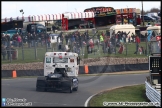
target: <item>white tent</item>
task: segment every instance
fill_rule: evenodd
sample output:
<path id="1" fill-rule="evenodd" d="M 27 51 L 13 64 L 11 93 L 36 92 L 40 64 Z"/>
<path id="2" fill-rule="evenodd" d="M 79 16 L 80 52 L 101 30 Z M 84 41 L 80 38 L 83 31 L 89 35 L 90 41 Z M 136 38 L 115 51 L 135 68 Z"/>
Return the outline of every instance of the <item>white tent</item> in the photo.
<path id="1" fill-rule="evenodd" d="M 161 26 L 150 26 L 152 27 L 149 27 L 148 26 L 147 31 L 150 30 L 154 31 L 155 35 L 159 35 L 159 32 L 161 35 Z"/>
<path id="2" fill-rule="evenodd" d="M 133 34 L 131 33 L 135 34 L 135 27 L 131 24 L 128 24 L 124 25 L 115 25 L 110 28 L 110 37 L 111 37 L 113 32 L 115 32 L 115 35 L 118 31 L 122 31 L 127 33 L 130 32 L 129 35 Z"/>

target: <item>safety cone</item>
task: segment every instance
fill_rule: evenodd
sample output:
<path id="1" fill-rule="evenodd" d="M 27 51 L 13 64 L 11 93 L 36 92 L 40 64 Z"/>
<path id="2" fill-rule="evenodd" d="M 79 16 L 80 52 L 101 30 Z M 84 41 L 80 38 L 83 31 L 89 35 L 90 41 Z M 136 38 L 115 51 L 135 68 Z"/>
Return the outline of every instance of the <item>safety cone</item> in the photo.
<path id="1" fill-rule="evenodd" d="M 85 65 L 84 67 L 85 69 L 85 73 L 88 74 L 89 72 L 88 65 Z"/>
<path id="2" fill-rule="evenodd" d="M 13 70 L 12 73 L 12 77 L 15 78 L 17 77 L 17 73 L 16 70 Z"/>

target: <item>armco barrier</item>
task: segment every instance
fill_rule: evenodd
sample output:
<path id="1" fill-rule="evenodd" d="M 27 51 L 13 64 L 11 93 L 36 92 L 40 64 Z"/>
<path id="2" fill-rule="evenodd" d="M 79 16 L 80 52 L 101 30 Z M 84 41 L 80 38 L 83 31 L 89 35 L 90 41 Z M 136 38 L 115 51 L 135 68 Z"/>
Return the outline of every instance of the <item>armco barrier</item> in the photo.
<path id="1" fill-rule="evenodd" d="M 155 89 L 146 81 L 145 81 L 146 95 L 148 99 L 152 102 L 158 102 L 157 106 L 156 104 L 155 106 L 157 107 L 161 107 L 161 93 L 159 92 Z"/>
<path id="2" fill-rule="evenodd" d="M 125 64 L 125 71 L 133 71 L 144 70 L 148 70 L 149 68 L 149 64 L 147 63 L 140 63 L 138 64 Z"/>
<path id="3" fill-rule="evenodd" d="M 39 69 L 41 70 L 16 70 L 17 76 L 17 77 L 26 76 L 43 76 L 44 72 L 43 74 L 43 69 Z M 1 77 L 12 77 L 12 70 L 1 70 Z"/>
<path id="4" fill-rule="evenodd" d="M 148 63 L 143 63 L 139 64 L 127 64 L 113 65 L 109 65 L 93 66 L 88 66 L 88 70 L 89 70 L 88 74 L 106 73 L 115 72 L 130 71 L 144 70 L 148 70 L 149 66 Z M 16 70 L 17 74 L 17 77 L 24 76 L 43 76 L 43 69 L 38 69 L 40 70 Z M 1 77 L 12 77 L 12 71 L 14 70 L 1 70 Z M 79 74 L 85 74 L 85 71 L 84 66 L 80 66 L 79 69 Z"/>

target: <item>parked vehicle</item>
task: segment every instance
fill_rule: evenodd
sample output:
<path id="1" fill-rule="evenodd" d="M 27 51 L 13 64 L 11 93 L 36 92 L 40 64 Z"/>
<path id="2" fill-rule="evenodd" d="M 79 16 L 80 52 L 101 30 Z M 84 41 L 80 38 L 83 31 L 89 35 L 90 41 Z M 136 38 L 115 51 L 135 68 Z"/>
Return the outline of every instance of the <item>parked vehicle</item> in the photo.
<path id="1" fill-rule="evenodd" d="M 144 21 L 156 21 L 156 19 L 152 17 L 144 15 L 145 16 L 141 16 L 141 20 L 143 21 L 143 17 L 144 17 Z"/>
<path id="2" fill-rule="evenodd" d="M 159 20 L 161 18 L 157 16 L 150 16 L 156 19 L 157 20 Z"/>
<path id="3" fill-rule="evenodd" d="M 10 36 L 11 39 L 12 37 L 12 36 L 18 32 L 15 28 L 15 30 L 14 29 L 8 30 L 4 33 Z"/>
<path id="4" fill-rule="evenodd" d="M 158 16 L 158 13 L 156 12 L 150 12 L 152 13 L 148 13 L 145 15 L 150 16 Z"/>

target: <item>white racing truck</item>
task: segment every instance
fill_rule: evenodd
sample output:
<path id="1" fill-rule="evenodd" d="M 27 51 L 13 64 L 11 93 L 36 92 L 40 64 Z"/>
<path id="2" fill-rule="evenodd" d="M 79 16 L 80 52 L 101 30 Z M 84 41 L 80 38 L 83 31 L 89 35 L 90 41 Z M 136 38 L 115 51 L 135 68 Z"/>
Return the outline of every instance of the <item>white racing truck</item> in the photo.
<path id="1" fill-rule="evenodd" d="M 78 87 L 79 81 L 77 77 L 78 75 L 80 59 L 77 53 L 67 52 L 47 52 L 45 53 L 44 68 L 44 76 L 39 77 L 37 78 L 36 87 L 36 91 L 47 91 L 48 89 L 59 90 L 72 93 L 73 91 L 77 91 L 78 89 Z"/>

